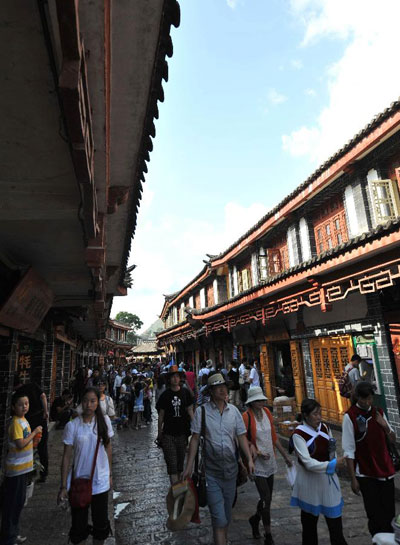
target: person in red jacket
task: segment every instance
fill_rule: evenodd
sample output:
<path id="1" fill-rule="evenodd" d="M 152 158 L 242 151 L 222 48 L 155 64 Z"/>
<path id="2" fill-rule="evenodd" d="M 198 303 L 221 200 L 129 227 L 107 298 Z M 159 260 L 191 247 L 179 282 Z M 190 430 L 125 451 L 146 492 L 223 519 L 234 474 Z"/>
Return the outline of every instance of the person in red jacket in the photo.
<path id="1" fill-rule="evenodd" d="M 265 545 L 273 545 L 274 541 L 271 534 L 271 525 L 270 508 L 272 497 L 274 474 L 277 470 L 277 466 L 275 456 L 275 448 L 279 450 L 285 461 L 288 466 L 293 465 L 281 444 L 275 430 L 272 416 L 269 410 L 264 406 L 267 400 L 262 391 L 261 387 L 254 387 L 249 389 L 246 405 L 250 408 L 243 414 L 243 418 L 247 431 L 246 435 L 255 466 L 254 479 L 259 495 L 260 499 L 257 505 L 257 511 L 249 520 L 252 530 L 254 539 L 260 537 L 259 528 L 260 519 L 263 523 L 265 532 Z"/>
<path id="2" fill-rule="evenodd" d="M 344 416 L 343 425 L 342 443 L 344 454 L 351 479 L 351 486 L 354 493 L 362 495 L 367 516 L 369 530 L 372 536 L 380 532 L 393 533 L 391 522 L 395 515 L 395 493 L 394 480 L 395 470 L 387 446 L 387 439 L 392 442 L 396 440 L 395 436 L 382 409 L 373 406 L 374 386 L 368 382 L 358 382 L 354 394 L 354 403 Z"/>

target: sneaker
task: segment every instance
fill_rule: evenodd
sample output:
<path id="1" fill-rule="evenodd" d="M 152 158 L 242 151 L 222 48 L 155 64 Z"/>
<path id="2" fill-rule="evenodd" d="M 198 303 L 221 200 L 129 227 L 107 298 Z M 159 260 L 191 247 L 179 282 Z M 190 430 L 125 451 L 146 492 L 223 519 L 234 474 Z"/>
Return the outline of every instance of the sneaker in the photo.
<path id="1" fill-rule="evenodd" d="M 24 543 L 27 539 L 27 537 L 18 535 L 16 539 L 16 545 L 18 545 Z"/>

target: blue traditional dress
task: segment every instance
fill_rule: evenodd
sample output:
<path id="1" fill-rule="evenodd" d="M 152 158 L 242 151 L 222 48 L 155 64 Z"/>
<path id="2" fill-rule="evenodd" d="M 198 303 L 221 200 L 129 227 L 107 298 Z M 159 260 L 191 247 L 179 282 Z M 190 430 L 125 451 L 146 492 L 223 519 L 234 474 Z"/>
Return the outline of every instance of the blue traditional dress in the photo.
<path id="1" fill-rule="evenodd" d="M 305 424 L 298 426 L 292 436 L 294 450 L 298 460 L 297 469 L 297 474 L 292 494 L 290 505 L 299 507 L 306 512 L 316 516 L 321 514 L 329 518 L 336 518 L 342 515 L 343 500 L 338 477 L 335 472 L 336 466 L 336 458 L 329 460 L 329 447 L 331 436 L 330 430 L 326 424 L 321 423 L 317 430 Z"/>

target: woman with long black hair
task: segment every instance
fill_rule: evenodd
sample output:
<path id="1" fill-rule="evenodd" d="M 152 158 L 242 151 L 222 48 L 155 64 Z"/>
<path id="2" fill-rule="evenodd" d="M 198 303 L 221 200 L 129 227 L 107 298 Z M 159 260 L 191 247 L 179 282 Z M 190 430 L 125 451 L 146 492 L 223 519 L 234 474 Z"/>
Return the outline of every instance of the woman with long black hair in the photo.
<path id="1" fill-rule="evenodd" d="M 291 443 L 298 460 L 297 473 L 290 504 L 301 508 L 302 537 L 302 545 L 318 545 L 317 525 L 320 514 L 324 515 L 328 526 L 331 545 L 347 545 L 342 528 L 342 513 L 343 501 L 339 481 L 335 471 L 339 465 L 344 466 L 344 458 L 336 458 L 336 443 L 327 424 L 322 422 L 321 407 L 317 400 L 307 398 L 302 401 L 301 408 L 301 416 L 302 424 L 297 427 L 292 436 Z"/>
<path id="2" fill-rule="evenodd" d="M 93 534 L 93 545 L 102 545 L 110 532 L 110 524 L 108 518 L 108 492 L 112 485 L 112 452 L 110 438 L 114 435 L 109 417 L 103 414 L 100 404 L 100 393 L 95 387 L 89 387 L 84 393 L 82 400 L 83 414 L 66 425 L 63 438 L 64 450 L 61 467 L 61 484 L 57 502 L 67 501 L 71 479 L 90 479 L 93 465 L 94 469 L 92 484 L 92 496 L 91 505 L 92 527 L 88 525 L 88 518 L 89 506 L 83 508 L 71 507 L 72 524 L 69 535 L 71 542 L 76 545 L 84 545 L 89 534 Z M 72 459 L 72 471 L 68 471 Z"/>

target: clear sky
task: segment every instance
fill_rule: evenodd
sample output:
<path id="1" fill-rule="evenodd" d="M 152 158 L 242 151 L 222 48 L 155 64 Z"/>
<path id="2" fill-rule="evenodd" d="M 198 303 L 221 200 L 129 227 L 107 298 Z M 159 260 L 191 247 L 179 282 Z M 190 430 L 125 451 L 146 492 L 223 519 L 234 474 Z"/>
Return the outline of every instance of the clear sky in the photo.
<path id="1" fill-rule="evenodd" d="M 206 253 L 220 253 L 304 180 L 326 159 L 400 95 L 400 71 L 398 67 L 398 22 L 400 18 L 400 0 L 239 0 L 181 0 L 181 26 L 172 30 L 174 54 L 169 61 L 169 82 L 164 84 L 165 102 L 159 105 L 160 117 L 156 122 L 156 134 L 130 259 L 137 267 L 133 274 L 134 284 L 127 297 L 115 297 L 111 316 L 121 310 L 136 313 L 148 327 L 160 314 L 165 295 L 183 287 L 202 269 Z"/>

